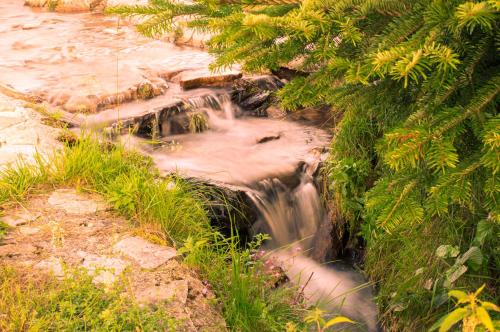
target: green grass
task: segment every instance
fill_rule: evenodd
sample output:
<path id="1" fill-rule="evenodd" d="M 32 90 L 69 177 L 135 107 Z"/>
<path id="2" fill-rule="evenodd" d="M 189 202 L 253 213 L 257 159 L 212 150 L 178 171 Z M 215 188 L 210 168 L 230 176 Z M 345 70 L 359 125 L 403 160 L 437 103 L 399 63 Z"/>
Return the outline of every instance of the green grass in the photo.
<path id="1" fill-rule="evenodd" d="M 95 137 L 85 135 L 77 142 L 50 156 L 47 160 L 37 157 L 34 164 L 20 162 L 12 167 L 0 171 L 0 206 L 15 203 L 40 190 L 46 191 L 47 187 L 72 186 L 79 190 L 99 193 L 112 203 L 117 211 L 130 219 L 134 226 L 159 226 L 167 242 L 181 249 L 185 256 L 185 262 L 198 271 L 202 278 L 208 280 L 222 307 L 223 315 L 230 329 L 236 331 L 283 331 L 285 325 L 290 322 L 300 325 L 307 312 L 295 297 L 296 290 L 292 288 L 274 288 L 271 276 L 263 273 L 262 262 L 251 259 L 251 254 L 261 242 L 253 243 L 245 249 L 241 246 L 237 235 L 225 237 L 210 225 L 208 214 L 210 192 L 208 188 L 192 184 L 175 176 L 160 177 L 151 160 L 117 145 L 99 143 Z M 26 300 L 35 295 L 28 290 L 21 292 Z M 57 320 L 53 312 L 45 312 L 47 316 Z M 75 307 L 76 312 L 81 316 L 80 307 Z"/>
<path id="2" fill-rule="evenodd" d="M 123 295 L 124 287 L 119 287 L 107 292 L 95 286 L 92 282 L 92 278 L 81 271 L 75 271 L 69 274 L 62 281 L 50 276 L 42 276 L 34 277 L 30 271 L 17 270 L 0 265 L 0 331 L 7 331 L 137 331 L 175 331 L 175 321 L 168 316 L 168 312 L 160 306 L 153 308 L 141 308 L 133 302 L 131 298 Z"/>
<path id="3" fill-rule="evenodd" d="M 293 287 L 285 287 L 273 288 L 274 281 L 273 277 L 262 272 L 264 268 L 263 260 L 253 260 L 252 255 L 260 245 L 263 237 L 259 236 L 252 242 L 248 244 L 246 250 L 240 250 L 237 236 L 227 238 L 218 233 L 213 233 L 210 239 L 195 242 L 194 240 L 188 241 L 185 257 L 185 262 L 193 267 L 198 268 L 202 276 L 206 277 L 212 286 L 219 299 L 223 303 L 224 316 L 229 326 L 238 331 L 284 331 L 285 324 L 292 323 L 302 326 L 303 318 L 307 312 L 297 298 L 297 289 Z"/>
<path id="4" fill-rule="evenodd" d="M 495 275 L 496 271 L 488 271 L 484 266 L 475 271 L 469 264 L 464 264 L 470 272 L 459 276 L 450 289 L 442 284 L 447 278 L 447 273 L 453 265 L 456 258 L 442 259 L 436 255 L 437 248 L 442 245 L 456 246 L 462 255 L 470 246 L 474 245 L 473 240 L 474 229 L 470 227 L 469 221 L 456 222 L 452 217 L 444 223 L 441 219 L 431 223 L 418 224 L 411 228 L 405 228 L 393 233 L 380 235 L 368 243 L 366 250 L 365 270 L 369 273 L 371 279 L 377 284 L 378 292 L 376 299 L 380 308 L 387 308 L 381 315 L 381 319 L 387 331 L 426 331 L 428 326 L 453 309 L 454 304 L 446 293 L 451 289 L 457 289 L 468 291 L 478 289 L 482 284 L 486 284 L 486 290 L 484 294 L 489 301 L 498 302 L 498 282 L 488 275 Z M 498 247 L 498 238 L 495 238 L 498 233 L 498 226 L 493 226 L 497 231 L 489 235 L 481 248 L 483 258 L 489 252 L 488 246 Z"/>

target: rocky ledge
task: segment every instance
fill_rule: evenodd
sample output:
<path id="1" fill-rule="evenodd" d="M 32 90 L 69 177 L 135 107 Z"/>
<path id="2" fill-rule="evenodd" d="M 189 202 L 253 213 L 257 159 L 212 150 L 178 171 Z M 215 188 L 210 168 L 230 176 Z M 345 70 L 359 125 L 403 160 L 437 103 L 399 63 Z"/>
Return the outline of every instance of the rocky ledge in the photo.
<path id="1" fill-rule="evenodd" d="M 200 280 L 195 272 L 185 266 L 179 259 L 175 248 L 164 246 L 159 238 L 154 242 L 137 235 L 148 234 L 143 228 L 131 229 L 128 221 L 116 215 L 99 196 L 82 193 L 67 188 L 55 190 L 47 195 L 39 195 L 31 198 L 24 206 L 5 210 L 3 221 L 12 227 L 0 245 L 0 259 L 3 263 L 32 269 L 62 277 L 72 268 L 83 268 L 92 276 L 95 284 L 104 288 L 112 287 L 117 280 L 127 280 L 130 284 L 126 296 L 143 305 L 153 305 L 161 303 L 166 306 L 169 314 L 180 324 L 179 329 L 183 331 L 226 331 L 225 323 L 218 309 L 211 304 L 215 298 L 208 285 Z"/>

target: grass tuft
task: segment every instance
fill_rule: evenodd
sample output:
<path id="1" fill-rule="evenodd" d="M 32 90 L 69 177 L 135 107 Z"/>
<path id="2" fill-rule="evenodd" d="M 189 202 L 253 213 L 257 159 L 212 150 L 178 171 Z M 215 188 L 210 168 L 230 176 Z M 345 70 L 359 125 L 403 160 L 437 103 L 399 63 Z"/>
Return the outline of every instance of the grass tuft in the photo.
<path id="1" fill-rule="evenodd" d="M 175 321 L 168 316 L 168 312 L 160 306 L 153 308 L 141 308 L 128 297 L 123 295 L 124 287 L 120 287 L 106 291 L 95 286 L 92 282 L 92 277 L 81 271 L 72 271 L 62 281 L 50 276 L 33 275 L 31 271 L 15 269 L 0 265 L 0 331 L 156 331 L 175 331 Z"/>
<path id="2" fill-rule="evenodd" d="M 34 164 L 20 163 L 3 169 L 0 174 L 0 206 L 10 202 L 19 202 L 30 194 L 49 186 L 73 186 L 80 190 L 100 193 L 120 213 L 135 223 L 136 229 L 157 240 L 178 247 L 185 257 L 185 262 L 197 270 L 208 281 L 222 306 L 223 315 L 230 329 L 236 331 L 282 331 L 287 322 L 301 326 L 306 312 L 296 298 L 296 288 L 275 288 L 269 275 L 263 272 L 262 262 L 251 258 L 252 254 L 264 239 L 260 237 L 243 249 L 236 234 L 226 238 L 211 226 L 208 216 L 213 190 L 201 185 L 189 183 L 176 176 L 160 177 L 151 160 L 119 145 L 101 144 L 95 136 L 87 135 L 58 151 L 45 160 L 38 156 Z M 12 313 L 6 321 L 13 329 L 20 328 L 42 326 L 55 331 L 60 327 L 69 326 L 71 330 L 77 330 L 82 326 L 101 328 L 106 325 L 111 330 L 127 330 L 130 325 L 143 323 L 133 319 L 143 318 L 147 324 L 156 322 L 157 314 L 123 308 L 116 298 L 109 297 L 88 283 L 84 277 L 80 276 L 72 282 L 66 279 L 61 286 L 55 287 L 50 283 L 30 288 L 29 283 L 25 287 L 16 275 L 3 269 L 0 282 L 5 285 L 0 291 L 10 304 L 0 310 L 7 310 Z M 55 312 L 58 303 L 69 307 L 68 311 Z M 103 306 L 94 307 L 96 301 L 103 302 Z M 101 319 L 107 311 L 112 316 Z M 149 329 L 144 327 L 140 330 L 163 330 L 157 328 Z M 21 311 L 20 315 L 14 316 L 15 311 Z M 38 287 L 43 292 L 34 292 Z M 74 303 L 82 303 L 81 307 Z M 81 289 L 76 288 L 81 283 Z"/>

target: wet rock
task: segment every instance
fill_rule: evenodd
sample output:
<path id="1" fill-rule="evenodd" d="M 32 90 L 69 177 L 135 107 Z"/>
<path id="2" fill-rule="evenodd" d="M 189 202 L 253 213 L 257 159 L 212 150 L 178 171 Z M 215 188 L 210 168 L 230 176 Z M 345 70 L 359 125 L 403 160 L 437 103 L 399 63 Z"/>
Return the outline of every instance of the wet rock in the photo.
<path id="1" fill-rule="evenodd" d="M 149 0 L 107 0 L 106 3 L 107 7 L 117 6 L 122 5 L 147 5 L 149 2 Z"/>
<path id="2" fill-rule="evenodd" d="M 57 0 L 54 10 L 58 12 L 69 13 L 86 12 L 99 5 L 103 0 Z M 49 4 L 46 5 L 49 6 Z"/>
<path id="3" fill-rule="evenodd" d="M 89 96 L 84 96 L 72 95 L 64 105 L 64 109 L 69 112 L 74 113 L 95 113 L 97 110 L 97 106 L 98 102 L 96 98 Z"/>
<path id="4" fill-rule="evenodd" d="M 143 268 L 148 269 L 154 269 L 160 266 L 169 260 L 177 256 L 177 251 L 173 248 L 156 245 L 146 241 L 138 237 L 128 237 L 118 242 L 114 247 L 113 250 L 133 259 L 138 264 Z"/>
<path id="5" fill-rule="evenodd" d="M 59 145 L 55 138 L 57 130 L 41 124 L 39 120 L 40 115 L 29 109 L 21 106 L 21 102 L 3 95 L 2 85 L 0 83 L 0 124 L 6 119 L 7 125 L 0 125 L 0 168 L 4 165 L 15 163 L 20 157 L 27 162 L 33 162 L 36 153 L 40 154 L 45 157 Z"/>
<path id="6" fill-rule="evenodd" d="M 280 139 L 282 134 L 280 133 L 273 135 L 269 135 L 261 137 L 256 140 L 257 144 L 260 144 L 265 143 L 271 141 Z"/>
<path id="7" fill-rule="evenodd" d="M 39 22 L 30 22 L 32 23 L 27 23 L 22 26 L 23 31 L 24 30 L 28 30 L 35 29 L 41 26 L 41 23 Z"/>
<path id="8" fill-rule="evenodd" d="M 230 71 L 219 73 L 212 73 L 206 70 L 198 70 L 196 71 L 186 71 L 173 78 L 174 81 L 178 81 L 181 86 L 184 90 L 192 89 L 202 87 L 222 87 L 235 80 L 242 77 L 242 73 L 234 71 Z"/>
<path id="9" fill-rule="evenodd" d="M 96 274 L 93 280 L 95 283 L 109 285 L 113 284 L 118 276 L 124 271 L 127 266 L 126 262 L 118 258 L 102 256 L 91 254 L 82 251 L 78 251 L 77 255 L 82 258 L 82 266 L 90 272 L 95 272 Z"/>
<path id="10" fill-rule="evenodd" d="M 83 195 L 78 193 L 73 189 L 60 189 L 53 192 L 49 198 L 48 203 L 53 206 L 64 210 L 68 213 L 73 214 L 90 214 L 105 210 L 109 207 L 103 202 L 87 198 Z"/>
<path id="11" fill-rule="evenodd" d="M 322 106 L 318 107 L 309 107 L 289 113 L 290 119 L 303 122 L 312 125 L 320 127 L 325 127 L 329 128 L 334 126 L 335 121 L 339 121 L 339 119 L 332 117 L 332 113 L 329 106 Z"/>
<path id="12" fill-rule="evenodd" d="M 167 284 L 161 285 L 153 285 L 139 291 L 134 294 L 138 302 L 145 303 L 156 303 L 165 301 L 178 303 L 185 304 L 187 300 L 188 294 L 188 284 L 187 280 L 176 280 Z"/>
<path id="13" fill-rule="evenodd" d="M 256 93 L 255 94 L 248 98 L 243 100 L 239 103 L 239 106 L 247 110 L 253 110 L 256 116 L 260 115 L 261 116 L 265 116 L 266 114 L 264 111 L 265 106 L 268 106 L 264 104 L 271 102 L 270 101 L 270 97 L 272 93 L 271 91 L 264 91 Z M 256 111 L 260 109 L 261 109 L 260 113 Z"/>
<path id="14" fill-rule="evenodd" d="M 286 111 L 281 108 L 277 106 L 272 105 L 266 109 L 267 117 L 273 119 L 282 119 L 286 117 L 287 113 Z"/>
<path id="15" fill-rule="evenodd" d="M 47 259 L 41 261 L 37 263 L 33 266 L 34 268 L 48 271 L 54 274 L 54 276 L 59 277 L 63 277 L 64 275 L 64 271 L 63 266 L 60 259 L 53 256 L 52 256 Z"/>
<path id="16" fill-rule="evenodd" d="M 167 120 L 169 121 L 164 122 L 161 132 L 162 132 L 162 135 L 172 135 L 183 134 L 189 132 L 189 126 L 190 120 L 188 114 L 185 112 L 178 114 L 174 115 Z"/>
<path id="17" fill-rule="evenodd" d="M 280 68 L 276 70 L 272 70 L 273 75 L 277 76 L 278 78 L 283 79 L 289 81 L 296 77 L 305 77 L 309 75 L 308 73 L 294 69 L 285 67 L 280 67 Z"/>
<path id="18" fill-rule="evenodd" d="M 233 85 L 232 100 L 247 114 L 254 116 L 260 116 L 264 117 L 268 115 L 266 110 L 273 102 L 274 96 L 274 92 L 284 86 L 283 82 L 275 76 L 269 75 L 262 75 L 264 76 L 250 77 L 246 77 L 235 81 Z"/>
<path id="19" fill-rule="evenodd" d="M 24 5 L 32 7 L 43 7 L 47 5 L 48 0 L 25 0 Z"/>

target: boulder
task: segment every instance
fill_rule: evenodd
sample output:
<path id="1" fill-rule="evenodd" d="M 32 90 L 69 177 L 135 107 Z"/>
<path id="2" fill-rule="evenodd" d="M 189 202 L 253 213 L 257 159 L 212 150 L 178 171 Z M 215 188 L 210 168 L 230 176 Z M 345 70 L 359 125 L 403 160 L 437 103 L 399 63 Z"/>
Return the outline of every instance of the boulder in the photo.
<path id="1" fill-rule="evenodd" d="M 271 75 L 262 75 L 264 76 L 247 77 L 234 81 L 232 95 L 231 97 L 233 102 L 237 104 L 242 110 L 245 113 L 252 116 L 268 117 L 267 110 L 274 101 L 274 92 L 284 86 L 283 82 L 275 76 Z"/>

